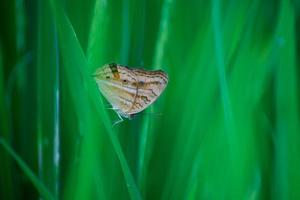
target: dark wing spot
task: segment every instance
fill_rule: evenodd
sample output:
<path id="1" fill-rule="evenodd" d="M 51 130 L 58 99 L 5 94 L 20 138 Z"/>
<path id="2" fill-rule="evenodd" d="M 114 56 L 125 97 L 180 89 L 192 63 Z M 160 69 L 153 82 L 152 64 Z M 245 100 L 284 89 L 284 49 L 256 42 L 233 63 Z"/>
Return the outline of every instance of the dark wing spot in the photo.
<path id="1" fill-rule="evenodd" d="M 125 79 L 124 79 L 121 81 L 125 84 L 127 84 L 129 82 Z"/>
<path id="2" fill-rule="evenodd" d="M 143 81 L 139 81 L 139 85 L 142 86 L 146 83 Z"/>
<path id="3" fill-rule="evenodd" d="M 104 78 L 109 79 L 110 79 L 110 76 L 107 76 Z"/>

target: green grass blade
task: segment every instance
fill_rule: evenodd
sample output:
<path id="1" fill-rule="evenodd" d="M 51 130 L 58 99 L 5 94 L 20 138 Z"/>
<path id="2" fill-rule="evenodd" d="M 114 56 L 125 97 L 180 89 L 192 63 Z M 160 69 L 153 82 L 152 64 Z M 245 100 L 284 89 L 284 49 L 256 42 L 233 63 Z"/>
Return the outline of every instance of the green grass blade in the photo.
<path id="1" fill-rule="evenodd" d="M 76 102 L 81 102 L 75 106 L 78 111 L 78 113 L 81 117 L 82 121 L 83 134 L 86 133 L 85 141 L 82 142 L 84 153 L 80 155 L 84 162 L 89 162 L 83 164 L 83 166 L 79 168 L 79 179 L 83 182 L 78 189 L 78 194 L 75 198 L 81 199 L 88 193 L 89 179 L 90 176 L 89 171 L 94 162 L 90 159 L 84 158 L 88 152 L 90 154 L 95 146 L 93 146 L 93 134 L 98 134 L 96 126 L 96 122 L 92 115 L 93 111 L 91 110 L 90 103 L 93 103 L 99 113 L 108 133 L 113 146 L 121 164 L 130 196 L 133 199 L 139 199 L 140 195 L 130 171 L 120 145 L 116 136 L 112 129 L 107 113 L 99 103 L 99 93 L 94 82 L 90 76 L 91 72 L 88 67 L 85 57 L 70 23 L 64 14 L 62 9 L 56 1 L 51 1 L 52 7 L 56 22 L 64 62 L 64 66 L 69 80 L 73 98 L 77 98 Z M 84 94 L 80 97 L 74 93 L 78 93 L 78 88 L 82 88 L 80 91 Z M 73 82 L 78 85 L 71 86 Z"/>
<path id="2" fill-rule="evenodd" d="M 105 37 L 107 36 L 108 30 L 108 23 L 110 22 L 108 16 L 107 18 L 108 12 L 107 14 L 108 6 L 108 2 L 104 0 L 96 0 L 95 2 L 94 11 L 92 15 L 91 25 L 89 33 L 88 42 L 88 44 L 86 56 L 90 67 L 99 67 L 105 64 L 100 62 L 105 62 L 105 49 L 106 41 Z"/>
<path id="3" fill-rule="evenodd" d="M 155 51 L 153 61 L 153 65 L 154 69 L 160 69 L 162 64 L 166 43 L 168 38 L 170 22 L 171 12 L 172 8 L 172 4 L 174 4 L 173 0 L 164 0 L 163 3 L 161 13 L 161 17 L 159 27 L 158 35 L 157 40 L 155 46 Z"/>
<path id="4" fill-rule="evenodd" d="M 138 182 L 143 191 L 146 184 L 145 181 L 147 174 L 146 174 L 149 168 L 149 160 L 153 152 L 153 144 L 156 136 L 155 135 L 154 127 L 153 126 L 153 120 L 150 119 L 154 117 L 150 115 L 145 115 L 143 119 L 141 131 L 140 142 L 139 147 L 138 170 L 137 168 L 138 174 Z M 168 38 L 171 14 L 172 8 L 173 0 L 164 0 L 162 4 L 161 12 L 161 16 L 158 31 L 158 35 L 154 47 L 155 51 L 153 53 L 152 65 L 152 69 L 165 69 L 169 67 L 162 67 L 164 59 L 166 44 Z M 154 109 L 152 104 L 150 112 L 155 113 L 158 109 Z M 162 108 L 162 106 L 159 107 Z"/>
<path id="5" fill-rule="evenodd" d="M 39 163 L 39 176 L 48 187 L 57 199 L 59 197 L 60 179 L 59 175 L 60 169 L 60 129 L 61 131 L 60 122 L 60 99 L 59 66 L 59 54 L 57 45 L 57 37 L 51 13 L 47 1 L 41 1 L 39 7 L 40 14 L 38 25 L 38 31 L 37 66 L 37 123 Z M 47 140 L 47 143 L 43 142 Z"/>
<path id="6" fill-rule="evenodd" d="M 7 143 L 7 142 L 0 138 L 0 143 L 7 153 L 15 160 L 18 165 L 22 170 L 26 176 L 30 179 L 32 183 L 38 191 L 42 197 L 48 200 L 52 200 L 55 199 L 45 186 L 37 177 L 33 172 L 27 165 L 14 151 Z"/>
<path id="7" fill-rule="evenodd" d="M 13 199 L 14 195 L 14 190 L 12 178 L 12 165 L 10 157 L 4 152 L 0 150 L 0 158 L 2 166 L 1 168 L 0 175 L 0 184 L 1 182 L 0 191 L 0 197 L 4 199 L 10 200 Z M 10 136 L 8 126 L 9 122 L 8 117 L 8 112 L 6 98 L 4 86 L 4 75 L 3 58 L 2 45 L 0 42 L 0 137 L 6 140 L 10 140 Z"/>
<path id="8" fill-rule="evenodd" d="M 222 32 L 220 20 L 220 1 L 218 0 L 214 0 L 212 4 L 212 19 L 215 49 L 215 53 L 216 63 L 218 69 L 219 81 L 219 85 L 222 98 L 222 102 L 224 111 L 225 127 L 226 125 L 228 134 L 232 134 L 234 130 L 233 124 L 234 124 L 233 120 L 233 116 L 230 99 L 227 80 L 225 70 L 225 64 L 224 60 Z"/>
<path id="9" fill-rule="evenodd" d="M 299 87 L 297 87 L 299 81 L 296 76 L 297 69 L 296 67 L 295 26 L 295 17 L 294 10 L 291 3 L 288 1 L 281 1 L 281 7 L 277 30 L 277 39 L 280 46 L 278 58 L 278 65 L 276 75 L 276 106 L 277 120 L 275 144 L 275 154 L 276 158 L 275 169 L 275 178 L 274 193 L 275 199 L 296 199 L 300 198 L 300 193 L 298 189 L 298 185 L 300 181 L 300 171 L 299 173 L 300 161 L 299 154 L 300 150 L 299 129 L 300 129 L 299 106 Z"/>

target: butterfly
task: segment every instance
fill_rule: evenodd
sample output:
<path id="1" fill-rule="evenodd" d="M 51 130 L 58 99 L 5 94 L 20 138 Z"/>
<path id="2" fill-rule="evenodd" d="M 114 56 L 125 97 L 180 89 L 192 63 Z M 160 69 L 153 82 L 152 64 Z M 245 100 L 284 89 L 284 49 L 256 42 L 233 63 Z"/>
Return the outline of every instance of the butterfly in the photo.
<path id="1" fill-rule="evenodd" d="M 97 69 L 93 75 L 94 79 L 96 82 L 100 91 L 107 100 L 112 106 L 112 109 L 116 111 L 120 119 L 120 120 L 114 123 L 114 125 L 123 121 L 122 117 L 131 119 L 135 114 L 141 112 L 152 104 L 159 97 L 166 87 L 168 83 L 168 76 L 165 72 L 161 70 L 157 70 L 153 71 L 135 68 L 129 68 L 126 66 L 118 65 L 120 64 L 111 63 Z"/>

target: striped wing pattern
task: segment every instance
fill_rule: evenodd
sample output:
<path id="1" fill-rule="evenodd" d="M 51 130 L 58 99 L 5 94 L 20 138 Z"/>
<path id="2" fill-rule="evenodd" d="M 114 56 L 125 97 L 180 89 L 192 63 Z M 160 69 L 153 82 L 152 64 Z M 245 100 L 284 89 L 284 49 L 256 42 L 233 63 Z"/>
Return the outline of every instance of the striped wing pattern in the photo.
<path id="1" fill-rule="evenodd" d="M 129 113 L 132 114 L 140 112 L 145 109 L 153 103 L 161 94 L 165 88 L 168 82 L 168 78 L 167 74 L 160 70 L 154 71 L 149 71 L 137 69 L 134 69 L 133 72 L 136 76 L 137 82 L 137 96 L 132 108 Z"/>
<path id="2" fill-rule="evenodd" d="M 168 77 L 166 73 L 161 70 L 151 71 L 140 69 L 131 69 L 127 67 L 116 64 L 108 64 L 97 70 L 94 75 L 96 81 L 99 89 L 103 95 L 110 103 L 117 112 L 121 115 L 125 117 L 129 117 L 133 114 L 138 113 L 145 109 L 155 101 L 160 95 L 165 88 L 168 82 Z"/>

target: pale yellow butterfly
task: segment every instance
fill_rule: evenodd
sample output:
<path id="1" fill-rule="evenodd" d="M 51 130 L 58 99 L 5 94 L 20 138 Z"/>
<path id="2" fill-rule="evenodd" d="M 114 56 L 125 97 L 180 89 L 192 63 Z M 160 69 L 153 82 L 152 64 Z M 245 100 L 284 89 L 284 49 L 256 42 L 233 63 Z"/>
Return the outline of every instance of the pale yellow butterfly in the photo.
<path id="1" fill-rule="evenodd" d="M 135 114 L 141 112 L 154 102 L 161 94 L 167 85 L 168 81 L 168 75 L 161 70 L 150 71 L 148 70 L 133 68 L 128 68 L 128 67 L 113 63 L 111 63 L 97 69 L 93 75 L 96 82 L 100 91 L 112 106 L 112 107 L 117 113 L 120 118 L 115 124 L 123 121 L 122 117 L 131 118 Z"/>

